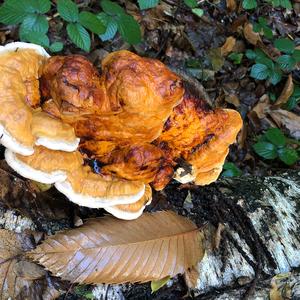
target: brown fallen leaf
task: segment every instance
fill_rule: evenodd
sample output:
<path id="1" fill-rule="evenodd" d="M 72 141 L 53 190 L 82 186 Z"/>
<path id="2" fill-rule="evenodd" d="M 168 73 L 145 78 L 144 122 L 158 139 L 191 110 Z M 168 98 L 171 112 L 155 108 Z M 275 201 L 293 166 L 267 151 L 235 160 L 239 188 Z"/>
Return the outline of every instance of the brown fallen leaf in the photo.
<path id="1" fill-rule="evenodd" d="M 30 250 L 34 247 L 30 241 L 29 235 L 25 234 L 18 234 L 7 230 L 1 229 L 0 232 L 0 300 L 15 299 L 21 300 L 26 299 L 36 300 L 41 299 L 45 299 L 42 295 L 48 294 L 48 288 L 51 292 L 52 296 L 54 292 L 53 287 L 49 287 L 45 279 L 46 270 L 32 262 L 27 261 L 22 258 L 22 254 L 26 251 Z M 49 297 L 46 299 L 55 299 Z"/>
<path id="2" fill-rule="evenodd" d="M 292 76 L 293 75 L 289 74 L 288 78 L 282 91 L 280 95 L 277 100 L 276 99 L 275 105 L 280 105 L 286 103 L 289 99 L 293 93 L 294 89 L 294 85 Z"/>
<path id="3" fill-rule="evenodd" d="M 237 7 L 237 4 L 235 0 L 227 0 L 226 3 L 227 9 L 231 12 L 235 11 Z"/>
<path id="4" fill-rule="evenodd" d="M 261 38 L 259 34 L 253 31 L 253 27 L 251 23 L 250 24 L 249 22 L 244 25 L 243 30 L 244 36 L 249 43 L 253 45 L 257 45 L 258 42 L 262 42 Z"/>
<path id="5" fill-rule="evenodd" d="M 266 117 L 266 111 L 270 106 L 270 100 L 268 95 L 266 94 L 262 95 L 257 103 L 253 108 L 252 111 L 254 111 L 259 119 L 262 119 Z"/>
<path id="6" fill-rule="evenodd" d="M 199 277 L 199 273 L 195 266 L 186 271 L 184 275 L 184 279 L 188 288 L 193 289 L 195 289 L 197 286 L 197 282 Z"/>
<path id="7" fill-rule="evenodd" d="M 299 116 L 292 112 L 286 111 L 288 110 L 279 109 L 275 109 L 273 110 L 268 110 L 268 113 L 278 127 L 280 127 L 288 132 L 290 136 L 296 139 L 300 139 L 300 116 Z"/>
<path id="8" fill-rule="evenodd" d="M 231 52 L 232 52 L 234 48 L 236 43 L 236 39 L 235 38 L 231 36 L 232 37 L 228 37 L 225 42 L 221 48 L 221 54 L 222 56 L 226 56 Z"/>
<path id="9" fill-rule="evenodd" d="M 55 275 L 72 282 L 87 283 L 109 283 L 144 282 L 162 279 L 167 276 L 174 276 L 185 271 L 196 264 L 203 257 L 202 235 L 196 226 L 189 220 L 170 211 L 152 213 L 144 213 L 139 219 L 132 221 L 125 221 L 109 216 L 102 218 L 88 220 L 84 225 L 78 228 L 65 231 L 49 237 L 35 249 L 28 253 L 28 256 L 38 262 Z"/>

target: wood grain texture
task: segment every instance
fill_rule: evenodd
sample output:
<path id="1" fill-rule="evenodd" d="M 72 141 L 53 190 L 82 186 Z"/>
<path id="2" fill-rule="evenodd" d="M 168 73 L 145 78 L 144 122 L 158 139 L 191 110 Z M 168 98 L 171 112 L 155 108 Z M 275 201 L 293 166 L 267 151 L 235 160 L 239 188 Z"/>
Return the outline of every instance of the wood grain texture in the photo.
<path id="1" fill-rule="evenodd" d="M 50 237 L 34 250 L 28 253 L 31 258 L 38 262 L 55 275 L 72 282 L 89 283 L 108 283 L 143 282 L 155 280 L 185 272 L 189 268 L 195 265 L 203 257 L 202 236 L 196 225 L 189 220 L 170 211 L 164 211 L 151 214 L 148 213 L 133 221 L 118 220 L 110 216 L 102 218 L 89 220 L 82 227 L 62 232 Z"/>

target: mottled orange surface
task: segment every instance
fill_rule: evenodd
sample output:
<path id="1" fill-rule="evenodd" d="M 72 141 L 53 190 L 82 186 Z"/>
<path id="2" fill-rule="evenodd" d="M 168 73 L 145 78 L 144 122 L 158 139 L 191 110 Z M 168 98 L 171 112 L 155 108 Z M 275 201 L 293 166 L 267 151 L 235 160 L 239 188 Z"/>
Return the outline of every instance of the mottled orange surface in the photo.
<path id="1" fill-rule="evenodd" d="M 181 79 L 158 60 L 140 57 L 128 51 L 123 50 L 109 54 L 102 62 L 102 73 L 99 75 L 91 63 L 81 56 L 53 57 L 45 67 L 42 79 L 42 89 L 44 97 L 49 100 L 42 106 L 44 110 L 70 124 L 74 127 L 76 135 L 81 138 L 81 148 L 89 157 L 96 158 L 101 162 L 101 172 L 129 180 L 139 180 L 145 183 L 151 183 L 155 189 L 160 190 L 164 188 L 172 178 L 174 174 L 174 168 L 182 159 L 192 166 L 191 176 L 196 183 L 200 185 L 210 183 L 218 177 L 227 154 L 229 145 L 234 142 L 236 136 L 242 125 L 240 115 L 232 110 L 217 109 L 213 110 L 202 100 L 194 97 L 184 90 Z"/>

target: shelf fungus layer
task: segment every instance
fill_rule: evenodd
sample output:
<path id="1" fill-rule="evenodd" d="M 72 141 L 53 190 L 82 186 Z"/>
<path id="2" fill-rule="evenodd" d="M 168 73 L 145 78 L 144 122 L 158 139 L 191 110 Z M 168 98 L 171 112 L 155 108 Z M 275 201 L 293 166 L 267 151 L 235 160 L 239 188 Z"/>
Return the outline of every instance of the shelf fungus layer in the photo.
<path id="1" fill-rule="evenodd" d="M 217 180 L 229 150 L 242 126 L 242 121 L 238 112 L 228 109 L 211 109 L 205 101 L 190 94 L 182 79 L 157 60 L 142 57 L 124 50 L 111 53 L 103 59 L 101 73 L 84 57 L 79 55 L 59 56 L 50 57 L 42 47 L 25 43 L 13 43 L 0 48 L 0 126 L 1 142 L 6 148 L 5 157 L 9 165 L 22 176 L 40 182 L 54 184 L 57 189 L 76 204 L 93 208 L 102 208 L 117 217 L 128 220 L 139 217 L 152 198 L 152 189 L 162 190 L 173 178 L 183 183 L 192 182 L 198 185 L 205 185 Z M 94 170 L 85 163 L 89 160 L 94 160 L 99 168 Z"/>

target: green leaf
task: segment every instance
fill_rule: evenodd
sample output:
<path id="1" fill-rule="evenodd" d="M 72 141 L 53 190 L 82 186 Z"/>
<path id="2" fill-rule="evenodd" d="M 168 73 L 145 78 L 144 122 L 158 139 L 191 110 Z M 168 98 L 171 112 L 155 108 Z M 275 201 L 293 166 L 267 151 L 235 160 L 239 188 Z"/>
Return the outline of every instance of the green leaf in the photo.
<path id="1" fill-rule="evenodd" d="M 250 76 L 254 78 L 259 80 L 263 80 L 267 78 L 269 75 L 269 70 L 267 66 L 263 64 L 254 64 L 251 69 Z"/>
<path id="2" fill-rule="evenodd" d="M 242 5 L 244 9 L 248 10 L 253 9 L 257 7 L 257 1 L 255 0 L 243 0 Z"/>
<path id="3" fill-rule="evenodd" d="M 289 148 L 285 147 L 286 148 L 282 148 L 278 149 L 278 155 L 281 161 L 282 161 L 287 165 L 292 165 L 298 161 L 299 157 L 297 151 L 294 149 Z"/>
<path id="4" fill-rule="evenodd" d="M 198 6 L 197 1 L 195 0 L 184 0 L 185 5 L 189 7 L 190 8 L 194 8 Z"/>
<path id="5" fill-rule="evenodd" d="M 199 8 L 194 8 L 193 7 L 192 12 L 199 17 L 202 17 L 204 13 L 204 10 Z"/>
<path id="6" fill-rule="evenodd" d="M 150 9 L 148 8 L 153 8 L 158 5 L 159 1 L 160 0 L 138 0 L 138 3 L 141 10 Z"/>
<path id="7" fill-rule="evenodd" d="M 122 37 L 124 41 L 128 42 L 130 44 L 137 44 L 141 42 L 141 33 L 139 24 L 137 22 L 132 16 L 124 14 L 119 17 L 117 21 L 118 27 L 119 32 Z"/>
<path id="8" fill-rule="evenodd" d="M 63 48 L 64 46 L 62 42 L 55 42 L 51 44 L 50 47 L 50 51 L 53 52 L 60 52 Z"/>
<path id="9" fill-rule="evenodd" d="M 37 14 L 30 14 L 26 16 L 22 23 L 20 27 L 20 31 L 23 32 L 27 32 L 31 31 L 45 33 L 43 34 L 47 33 L 49 26 L 47 18 L 43 15 Z"/>
<path id="10" fill-rule="evenodd" d="M 118 25 L 114 19 L 112 17 L 108 22 L 107 24 L 105 33 L 100 35 L 99 36 L 102 41 L 105 41 L 113 39 L 116 34 L 118 29 Z"/>
<path id="11" fill-rule="evenodd" d="M 255 144 L 254 143 L 253 147 L 256 153 L 260 156 L 266 159 L 273 159 L 277 157 L 277 151 L 276 146 L 273 145 L 273 144 L 266 142 L 259 142 Z"/>
<path id="12" fill-rule="evenodd" d="M 222 174 L 223 177 L 235 177 L 240 176 L 242 175 L 242 171 L 233 163 L 229 162 L 226 162 L 223 166 L 223 170 L 224 170 Z"/>
<path id="13" fill-rule="evenodd" d="M 20 37 L 22 41 L 26 41 L 32 43 L 40 45 L 47 48 L 49 47 L 49 39 L 45 33 L 40 32 L 28 31 L 27 32 L 23 31 L 25 32 L 20 32 Z"/>
<path id="14" fill-rule="evenodd" d="M 239 64 L 241 63 L 243 57 L 243 53 L 238 53 L 234 52 L 230 54 L 229 53 L 228 58 L 233 61 L 233 63 L 238 65 Z"/>
<path id="15" fill-rule="evenodd" d="M 79 18 L 79 11 L 77 6 L 73 1 L 69 0 L 57 0 L 57 8 L 59 15 L 60 13 L 61 18 L 68 22 L 77 22 Z"/>
<path id="16" fill-rule="evenodd" d="M 299 61 L 300 63 L 300 50 L 296 49 L 295 49 L 292 55 L 292 56 L 298 64 Z"/>
<path id="17" fill-rule="evenodd" d="M 159 280 L 153 281 L 151 281 L 151 292 L 153 293 L 160 289 L 162 287 L 170 280 L 170 276 L 166 276 L 166 277 Z"/>
<path id="18" fill-rule="evenodd" d="M 269 141 L 273 144 L 277 146 L 284 146 L 286 143 L 286 139 L 284 135 L 280 129 L 276 128 L 271 128 L 266 131 L 265 135 L 268 140 Z"/>
<path id="19" fill-rule="evenodd" d="M 31 7 L 32 7 L 33 11 L 37 13 L 44 14 L 46 13 L 50 10 L 51 6 L 51 1 L 49 0 L 26 0 L 27 5 Z"/>
<path id="20" fill-rule="evenodd" d="M 288 9 L 292 9 L 292 5 L 290 1 L 288 0 L 281 0 L 280 3 L 280 5 L 284 8 Z"/>
<path id="21" fill-rule="evenodd" d="M 293 94 L 291 96 L 285 106 L 285 109 L 289 110 L 293 110 L 297 105 L 300 101 L 300 88 L 297 84 L 296 86 L 295 84 Z"/>
<path id="22" fill-rule="evenodd" d="M 282 77 L 282 71 L 280 69 L 276 68 L 272 68 L 271 72 L 270 70 L 269 80 L 272 85 L 275 85 L 281 81 Z"/>
<path id="23" fill-rule="evenodd" d="M 262 27 L 267 26 L 267 19 L 263 17 L 259 17 L 258 20 L 259 23 Z"/>
<path id="24" fill-rule="evenodd" d="M 261 25 L 257 23 L 253 23 L 252 25 L 254 33 L 255 32 L 260 33 L 262 29 L 262 26 Z"/>
<path id="25" fill-rule="evenodd" d="M 109 0 L 102 0 L 100 4 L 104 12 L 110 15 L 116 15 L 120 16 L 124 14 L 125 14 L 125 12 L 123 8 L 119 5 L 116 3 Z"/>
<path id="26" fill-rule="evenodd" d="M 79 20 L 80 24 L 92 32 L 96 34 L 101 34 L 105 33 L 106 29 L 103 23 L 95 14 L 88 12 L 84 11 L 79 14 Z"/>
<path id="27" fill-rule="evenodd" d="M 273 33 L 271 29 L 269 27 L 265 26 L 264 28 L 263 26 L 263 31 L 265 36 L 267 37 L 265 38 L 272 39 L 273 37 Z"/>
<path id="28" fill-rule="evenodd" d="M 2 6 L 0 8 L 0 22 L 5 24 L 8 25 L 12 25 L 17 24 L 23 21 L 27 14 L 34 11 L 30 11 L 30 8 L 26 5 L 26 1 L 18 0 L 6 0 Z"/>
<path id="29" fill-rule="evenodd" d="M 247 49 L 245 53 L 245 54 L 248 59 L 254 60 L 256 58 L 257 54 L 255 53 L 256 52 L 250 49 Z"/>
<path id="30" fill-rule="evenodd" d="M 276 59 L 276 61 L 283 70 L 288 71 L 292 71 L 296 64 L 296 61 L 292 56 L 288 55 L 282 55 Z"/>
<path id="31" fill-rule="evenodd" d="M 285 38 L 280 38 L 276 40 L 275 39 L 274 45 L 278 50 L 287 53 L 293 53 L 295 48 L 295 45 L 293 41 L 289 39 Z"/>
<path id="32" fill-rule="evenodd" d="M 75 44 L 80 48 L 87 52 L 91 51 L 90 50 L 91 42 L 89 34 L 83 26 L 78 23 L 69 23 L 67 26 L 67 32 L 69 37 L 72 41 Z"/>

